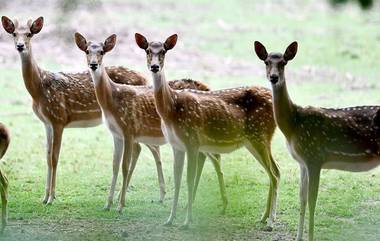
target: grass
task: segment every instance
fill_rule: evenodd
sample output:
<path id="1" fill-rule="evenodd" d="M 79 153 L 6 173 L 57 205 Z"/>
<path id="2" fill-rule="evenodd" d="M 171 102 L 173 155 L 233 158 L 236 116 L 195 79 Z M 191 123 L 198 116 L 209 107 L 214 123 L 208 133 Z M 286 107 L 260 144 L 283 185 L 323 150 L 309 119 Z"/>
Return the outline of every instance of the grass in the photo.
<path id="1" fill-rule="evenodd" d="M 298 166 L 288 153 L 282 136 L 278 130 L 273 143 L 273 153 L 281 168 L 282 175 L 278 207 L 278 219 L 272 233 L 264 232 L 258 222 L 264 209 L 269 182 L 263 168 L 243 149 L 222 157 L 229 203 L 226 215 L 220 215 L 221 205 L 216 176 L 210 163 L 206 163 L 194 209 L 195 222 L 192 228 L 185 232 L 177 227 L 167 228 L 161 226 L 169 214 L 173 194 L 172 155 L 168 146 L 162 147 L 164 170 L 167 186 L 167 198 L 163 204 L 158 203 L 159 193 L 154 162 L 150 152 L 144 149 L 138 163 L 127 198 L 127 205 L 124 214 L 120 215 L 113 209 L 109 212 L 102 211 L 111 179 L 111 169 L 112 145 L 111 136 L 104 126 L 87 129 L 69 129 L 65 131 L 58 170 L 57 199 L 52 207 L 40 204 L 43 194 L 46 171 L 44 127 L 31 111 L 31 100 L 23 84 L 18 59 L 9 67 L 0 67 L 1 119 L 12 131 L 12 143 L 4 161 L 10 182 L 9 218 L 10 222 L 3 239 L 8 240 L 289 240 L 295 237 L 298 219 Z M 323 4 L 293 0 L 283 1 L 207 1 L 198 0 L 178 3 L 172 0 L 161 0 L 158 9 L 149 9 L 149 14 L 136 14 L 133 10 L 133 4 L 125 6 L 129 14 L 117 13 L 110 17 L 132 28 L 146 26 L 145 31 L 170 33 L 174 30 L 181 30 L 179 51 L 168 54 L 167 74 L 174 78 L 187 76 L 207 81 L 213 88 L 254 84 L 269 86 L 264 77 L 264 67 L 253 53 L 253 40 L 261 40 L 270 50 L 281 51 L 296 38 L 300 44 L 299 55 L 287 66 L 290 93 L 295 102 L 304 105 L 328 106 L 332 107 L 380 103 L 380 98 L 377 90 L 380 71 L 378 64 L 380 33 L 378 26 L 380 19 L 376 10 L 364 13 L 350 6 L 336 11 L 330 9 Z M 316 240 L 378 240 L 380 219 L 380 170 L 357 174 L 335 171 L 323 171 L 316 215 Z M 180 60 L 178 66 L 173 60 L 184 51 L 208 56 L 212 60 L 206 68 Z M 45 57 L 37 51 L 43 66 L 58 71 L 63 67 L 52 53 Z M 180 206 L 176 224 L 181 224 L 184 219 L 186 200 L 186 184 L 184 180 L 180 200 Z M 244 68 L 240 71 L 235 69 L 228 75 L 224 69 L 231 63 L 243 64 Z M 145 72 L 145 62 L 132 62 L 131 66 Z M 3 55 L 14 54 L 15 50 L 9 45 Z M 102 4 L 107 5 L 125 2 L 109 0 Z M 128 63 L 128 59 L 117 56 L 116 60 Z M 83 58 L 73 64 L 84 64 Z M 133 58 L 133 53 L 129 53 L 128 58 Z M 39 38 L 40 45 L 45 41 Z"/>

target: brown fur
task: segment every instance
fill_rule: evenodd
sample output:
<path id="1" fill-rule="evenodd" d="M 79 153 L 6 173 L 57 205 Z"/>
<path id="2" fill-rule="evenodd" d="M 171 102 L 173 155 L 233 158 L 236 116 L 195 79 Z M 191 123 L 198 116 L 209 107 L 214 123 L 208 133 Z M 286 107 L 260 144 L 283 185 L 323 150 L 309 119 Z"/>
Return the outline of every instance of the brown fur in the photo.
<path id="1" fill-rule="evenodd" d="M 167 135 L 167 139 L 173 147 L 187 153 L 187 166 L 188 202 L 185 226 L 190 224 L 192 217 L 192 203 L 195 177 L 199 152 L 223 153 L 230 152 L 244 146 L 255 156 L 265 169 L 271 181 L 266 211 L 263 216 L 263 221 L 269 220 L 267 225 L 271 226 L 275 213 L 278 182 L 280 175 L 277 164 L 271 154 L 271 140 L 276 126 L 273 115 L 270 91 L 266 88 L 254 87 L 246 87 L 206 92 L 191 90 L 178 91 L 171 89 L 165 78 L 163 70 L 165 54 L 176 45 L 177 35 L 175 34 L 167 38 L 165 42 L 148 42 L 142 34 L 135 33 L 136 42 L 140 48 L 144 49 L 147 55 L 147 65 L 153 76 L 155 101 L 157 110 L 163 122 Z M 176 181 L 175 186 L 176 190 L 171 214 L 166 224 L 171 224 L 175 216 L 180 182 Z M 181 171 L 175 169 L 176 176 Z"/>
<path id="2" fill-rule="evenodd" d="M 88 121 L 101 118 L 101 111 L 96 100 L 93 84 L 92 83 L 90 74 L 87 72 L 71 74 L 72 73 L 54 73 L 40 69 L 41 83 L 41 88 L 35 91 L 39 93 L 39 94 L 34 93 L 33 104 L 35 111 L 43 122 L 45 117 L 48 119 L 54 124 L 60 125 L 64 127 L 75 121 Z M 137 85 L 142 85 L 146 84 L 146 80 L 143 76 L 136 72 L 124 67 L 107 67 L 106 70 L 109 75 L 114 77 L 113 81 L 117 83 Z"/>
<path id="3" fill-rule="evenodd" d="M 205 84 L 201 82 L 195 80 L 189 79 L 181 79 L 179 80 L 173 80 L 168 82 L 169 86 L 173 89 L 181 90 L 184 89 L 192 89 L 204 91 L 210 91 L 210 88 Z"/>
<path id="4" fill-rule="evenodd" d="M 103 60 L 104 54 L 113 49 L 116 42 L 117 35 L 113 34 L 107 38 L 104 42 L 98 43 L 87 41 L 86 38 L 79 33 L 75 33 L 75 41 L 79 49 L 85 52 L 88 66 L 90 70 L 94 84 L 97 100 L 102 110 L 105 121 L 113 136 L 115 145 L 114 152 L 114 162 L 113 176 L 108 199 L 104 209 L 108 210 L 112 204 L 113 195 L 121 156 L 123 157 L 122 163 L 123 179 L 122 192 L 119 205 L 119 211 L 123 210 L 125 199 L 125 191 L 137 161 L 140 149 L 138 143 L 143 143 L 147 145 L 152 152 L 156 162 L 160 186 L 161 202 L 165 193 L 164 188 L 164 181 L 159 150 L 159 145 L 165 144 L 166 142 L 161 129 L 161 121 L 156 111 L 152 88 L 147 86 L 137 87 L 121 85 L 112 82 L 104 69 Z M 212 161 L 217 172 L 223 201 L 223 207 L 225 208 L 227 204 L 223 176 L 220 167 L 220 155 L 208 154 Z M 171 81 L 173 88 L 196 88 L 207 90 L 207 86 L 197 81 L 186 79 Z M 202 153 L 200 162 L 204 162 L 206 155 Z M 120 148 L 120 142 L 124 142 L 124 147 Z M 198 176 L 200 178 L 201 169 Z"/>
<path id="5" fill-rule="evenodd" d="M 270 144 L 276 126 L 274 122 L 272 110 L 271 95 L 269 89 L 258 87 L 247 87 L 206 92 L 201 92 L 192 90 L 172 91 L 164 87 L 161 91 L 156 93 L 157 109 L 166 125 L 172 126 L 176 129 L 176 133 L 184 139 L 181 139 L 191 145 L 198 145 L 200 146 L 213 144 L 222 145 L 236 144 L 247 138 L 266 145 Z M 171 105 L 161 103 L 167 98 L 172 99 Z M 170 96 L 162 96 L 166 94 Z"/>
<path id="6" fill-rule="evenodd" d="M 113 82 L 109 79 L 107 79 L 109 86 L 107 91 L 101 90 L 97 92 L 97 97 L 100 104 L 106 110 L 111 112 L 118 122 L 118 125 L 130 136 L 137 137 L 142 136 L 163 137 L 161 129 L 161 123 L 160 118 L 156 110 L 152 86 L 139 86 L 121 85 Z M 169 82 L 174 89 L 197 88 L 201 90 L 207 90 L 208 88 L 202 83 L 188 79 L 183 80 L 174 80 Z"/>
<path id="7" fill-rule="evenodd" d="M 104 70 L 99 82 L 96 84 L 95 93 L 99 104 L 106 118 L 109 128 L 115 137 L 122 135 L 124 140 L 128 143 L 134 142 L 141 138 L 157 138 L 164 139 L 161 127 L 161 120 L 156 110 L 155 102 L 152 86 L 137 86 L 123 85 L 112 82 Z M 131 157 L 132 150 L 138 148 L 128 145 L 124 147 L 124 158 L 126 154 L 132 158 L 125 164 L 123 159 L 123 166 L 133 167 L 126 172 L 125 167 L 123 167 L 123 174 L 126 178 L 125 183 L 122 188 L 123 193 L 119 206 L 119 212 L 124 207 L 125 193 L 124 191 L 128 185 L 135 165 L 138 157 Z M 207 86 L 197 81 L 189 80 L 176 80 L 170 82 L 174 88 L 199 88 L 203 90 L 207 89 Z M 148 145 L 149 148 L 158 150 L 158 144 Z M 109 210 L 109 203 L 105 206 Z M 123 133 L 118 133 L 120 129 Z"/>
<path id="8" fill-rule="evenodd" d="M 10 140 L 9 132 L 4 125 L 0 123 L 0 160 L 3 157 L 7 150 Z"/>
<path id="9" fill-rule="evenodd" d="M 285 77 L 285 65 L 296 56 L 298 46 L 297 42 L 291 43 L 283 54 L 279 53 L 268 53 L 262 43 L 255 41 L 255 50 L 258 57 L 265 62 L 268 79 L 272 84 L 275 120 L 286 138 L 291 155 L 299 163 L 301 171 L 300 190 L 300 216 L 298 228 L 297 241 L 302 240 L 306 206 L 307 204 L 309 208 L 309 220 L 308 241 L 314 241 L 314 219 L 319 187 L 321 169 L 336 169 L 357 172 L 370 170 L 380 165 L 380 145 L 379 116 L 380 106 L 360 106 L 338 109 L 311 107 L 302 107 L 293 103 L 288 93 Z"/>
<path id="10" fill-rule="evenodd" d="M 13 21 L 3 15 L 2 20 L 2 24 L 5 30 L 13 36 L 15 47 L 19 51 L 22 62 L 22 72 L 25 85 L 33 100 L 33 109 L 35 113 L 44 124 L 46 129 L 47 141 L 47 156 L 48 170 L 45 194 L 43 201 L 45 203 L 52 203 L 55 197 L 55 188 L 56 174 L 60 150 L 63 129 L 67 127 L 89 127 L 97 125 L 101 123 L 101 111 L 96 100 L 94 89 L 89 72 L 77 73 L 55 73 L 41 69 L 33 57 L 31 45 L 31 40 L 34 35 L 39 33 L 43 26 L 43 17 L 39 17 L 35 21 L 29 20 L 26 25 L 19 24 L 17 20 Z M 138 73 L 123 67 L 110 67 L 106 69 L 115 82 L 139 85 L 146 85 L 146 79 Z"/>

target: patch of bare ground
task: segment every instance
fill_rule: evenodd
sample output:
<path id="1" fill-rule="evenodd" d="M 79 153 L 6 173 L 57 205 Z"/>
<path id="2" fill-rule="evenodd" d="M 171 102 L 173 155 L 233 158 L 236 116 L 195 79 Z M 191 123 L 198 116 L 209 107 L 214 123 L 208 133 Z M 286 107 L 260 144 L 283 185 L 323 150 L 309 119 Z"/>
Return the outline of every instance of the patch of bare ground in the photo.
<path id="1" fill-rule="evenodd" d="M 165 227 L 160 224 L 154 223 L 150 220 L 101 219 L 94 220 L 76 219 L 67 219 L 55 221 L 46 221 L 37 219 L 31 220 L 11 220 L 1 240 L 25 240 L 29 241 L 36 240 L 100 240 L 104 241 L 111 240 L 170 240 L 176 241 L 185 240 L 221 240 L 252 240 L 256 241 L 271 240 L 275 241 L 278 240 L 285 241 L 295 239 L 290 234 L 284 231 L 286 227 L 280 223 L 276 223 L 276 228 L 271 232 L 262 231 L 256 227 L 252 229 L 240 228 L 235 225 L 226 225 L 222 219 L 215 222 L 210 222 L 207 227 L 196 226 L 196 224 L 188 230 L 182 230 L 179 226 Z"/>

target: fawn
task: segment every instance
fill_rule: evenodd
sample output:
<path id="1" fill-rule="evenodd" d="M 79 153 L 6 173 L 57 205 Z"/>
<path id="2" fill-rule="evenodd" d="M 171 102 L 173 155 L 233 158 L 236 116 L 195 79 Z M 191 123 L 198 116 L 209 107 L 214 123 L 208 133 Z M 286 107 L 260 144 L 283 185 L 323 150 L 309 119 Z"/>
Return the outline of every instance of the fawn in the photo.
<path id="1" fill-rule="evenodd" d="M 164 74 L 164 60 L 166 53 L 176 45 L 177 35 L 175 34 L 167 38 L 165 42 L 148 42 L 143 35 L 136 33 L 135 37 L 137 45 L 146 52 L 147 66 L 152 74 L 154 96 L 158 113 L 162 120 L 163 133 L 175 150 L 187 153 L 187 168 L 188 201 L 186 218 L 184 228 L 188 227 L 192 219 L 192 207 L 196 172 L 197 166 L 198 152 L 227 153 L 245 146 L 264 168 L 270 179 L 270 185 L 266 209 L 262 219 L 264 223 L 268 218 L 268 228 L 271 228 L 274 219 L 277 196 L 278 183 L 280 176 L 277 164 L 271 155 L 271 140 L 276 127 L 273 115 L 270 90 L 260 87 L 245 87 L 215 91 L 179 90 L 174 90 L 170 88 Z M 170 226 L 175 218 L 182 172 L 183 160 L 175 160 L 180 162 L 174 164 L 175 195 L 171 213 L 166 223 Z"/>
<path id="2" fill-rule="evenodd" d="M 291 43 L 283 54 L 279 53 L 267 53 L 266 48 L 257 40 L 254 45 L 256 54 L 266 65 L 266 75 L 272 86 L 274 114 L 276 123 L 286 138 L 289 150 L 294 159 L 299 163 L 301 172 L 300 183 L 300 213 L 297 240 L 302 240 L 306 203 L 309 207 L 309 241 L 314 241 L 314 219 L 321 169 L 335 169 L 356 172 L 371 170 L 380 164 L 380 149 L 379 114 L 380 106 L 364 106 L 335 109 L 311 107 L 301 107 L 293 103 L 288 94 L 285 78 L 285 65 L 296 56 L 298 46 L 297 42 Z"/>

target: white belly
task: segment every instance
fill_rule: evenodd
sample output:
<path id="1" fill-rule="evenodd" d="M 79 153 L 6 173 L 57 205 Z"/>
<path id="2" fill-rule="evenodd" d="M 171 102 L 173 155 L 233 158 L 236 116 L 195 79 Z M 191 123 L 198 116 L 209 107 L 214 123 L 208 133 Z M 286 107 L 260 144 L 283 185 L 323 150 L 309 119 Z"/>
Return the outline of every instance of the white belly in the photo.
<path id="1" fill-rule="evenodd" d="M 121 139 L 124 138 L 124 135 L 122 130 L 118 124 L 117 123 L 112 114 L 106 113 L 102 111 L 102 115 L 103 121 L 106 125 L 109 130 L 111 131 L 112 135 L 117 137 Z"/>
<path id="2" fill-rule="evenodd" d="M 142 137 L 137 137 L 135 140 L 135 142 L 151 145 L 155 145 L 158 146 L 163 145 L 167 143 L 166 139 L 163 137 L 157 137 L 141 136 Z"/>
<path id="3" fill-rule="evenodd" d="M 169 144 L 175 148 L 182 151 L 186 151 L 185 145 L 184 144 L 176 134 L 173 128 L 166 126 L 165 125 L 162 120 L 161 124 L 161 128 L 164 135 Z"/>
<path id="4" fill-rule="evenodd" d="M 356 162 L 352 162 L 334 161 L 325 163 L 322 167 L 324 169 L 332 169 L 348 171 L 353 172 L 363 172 L 368 171 L 375 168 L 380 165 L 380 159 L 375 159 L 368 161 Z"/>
<path id="5" fill-rule="evenodd" d="M 95 118 L 97 119 L 85 120 L 75 121 L 71 122 L 64 127 L 66 128 L 80 128 L 93 127 L 101 124 L 102 123 L 102 119 L 100 118 Z"/>
<path id="6" fill-rule="evenodd" d="M 380 159 L 373 159 L 371 160 L 361 161 L 359 160 L 355 162 L 351 161 L 341 161 L 343 160 L 331 161 L 327 162 L 322 165 L 322 169 L 331 169 L 347 171 L 354 172 L 363 172 L 368 171 L 375 168 L 380 165 Z M 302 157 L 298 155 L 298 154 L 290 143 L 288 143 L 288 148 L 293 158 L 298 161 L 300 165 L 305 165 L 305 162 Z"/>

